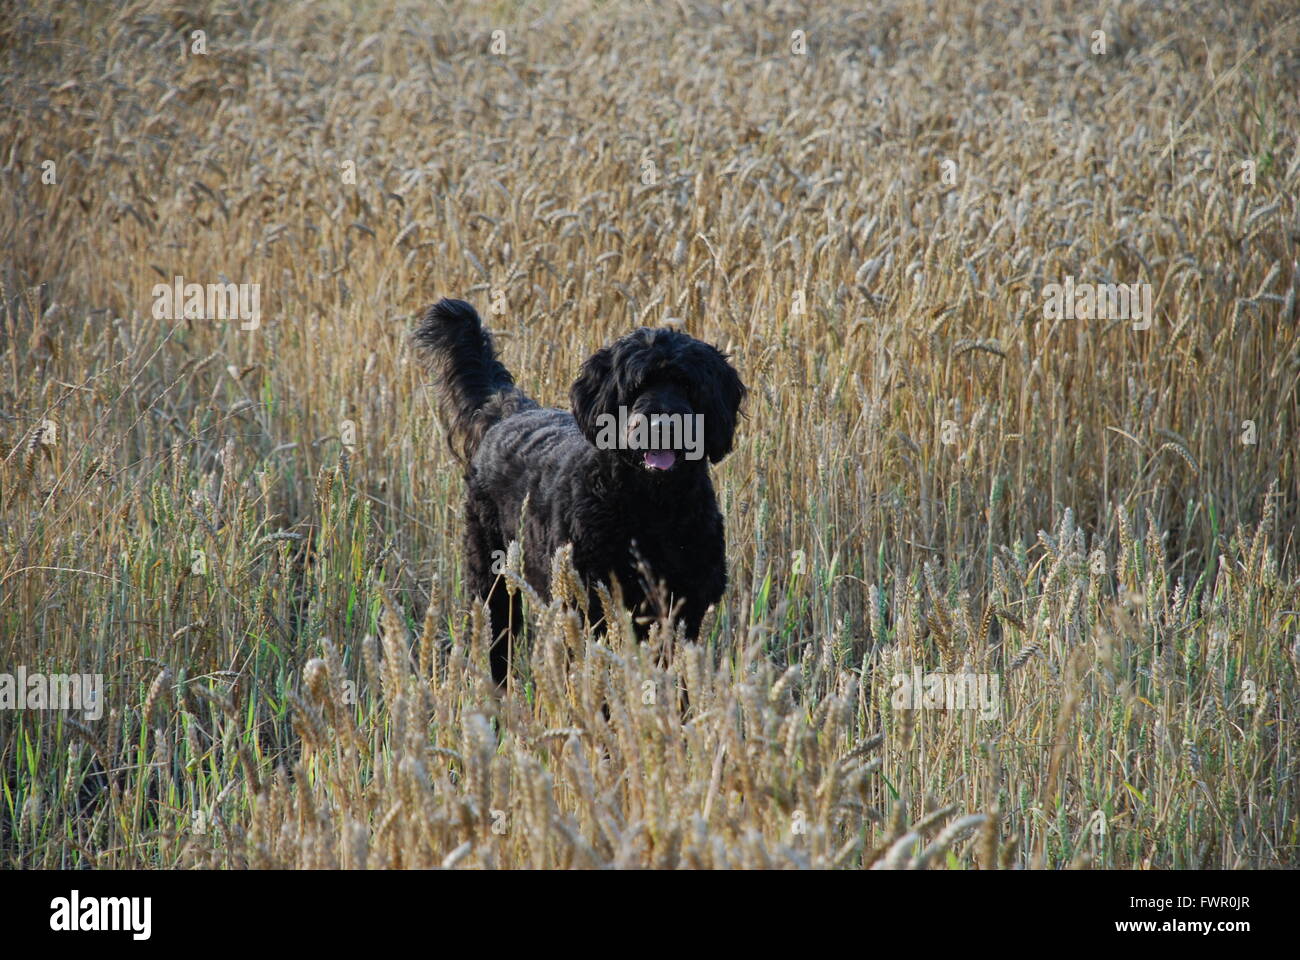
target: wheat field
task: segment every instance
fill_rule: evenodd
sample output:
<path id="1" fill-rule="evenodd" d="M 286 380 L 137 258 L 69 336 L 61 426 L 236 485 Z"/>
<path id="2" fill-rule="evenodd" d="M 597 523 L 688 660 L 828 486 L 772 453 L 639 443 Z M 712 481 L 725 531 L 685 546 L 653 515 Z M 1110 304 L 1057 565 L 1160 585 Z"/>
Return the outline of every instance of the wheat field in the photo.
<path id="1" fill-rule="evenodd" d="M 0 709 L 0 864 L 8 868 L 1276 868 L 1300 865 L 1300 569 L 1294 536 L 1300 500 L 1299 14 L 1284 0 L 1215 5 L 1150 2 L 611 3 L 73 2 L 7 6 L 0 16 L 0 672 L 102 675 L 101 710 Z M 561 553 L 554 602 L 529 594 L 514 550 L 504 577 L 527 597 L 530 646 L 504 696 L 490 684 L 484 618 L 463 586 L 461 484 L 408 336 L 420 309 L 444 294 L 476 303 L 523 388 L 560 407 L 583 358 L 634 326 L 671 323 L 728 351 L 750 390 L 734 453 L 713 470 L 727 524 L 730 588 L 695 644 L 674 643 L 668 623 L 638 646 L 625 610 L 584 611 Z M 1053 316 L 1044 291 L 1069 283 L 1144 285 L 1154 309 L 1148 318 Z M 158 314 L 174 277 L 200 284 L 256 284 L 256 319 Z M 898 677 L 983 677 L 998 691 L 996 710 L 898 701 Z"/>

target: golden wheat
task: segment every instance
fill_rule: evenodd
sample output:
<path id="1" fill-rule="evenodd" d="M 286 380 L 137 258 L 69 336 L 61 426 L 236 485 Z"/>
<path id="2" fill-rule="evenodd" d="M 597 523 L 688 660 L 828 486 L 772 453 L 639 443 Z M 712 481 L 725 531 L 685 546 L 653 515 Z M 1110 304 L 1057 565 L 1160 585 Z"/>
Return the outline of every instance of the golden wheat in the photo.
<path id="1" fill-rule="evenodd" d="M 0 862 L 15 867 L 925 868 L 1294 866 L 1296 746 L 1300 381 L 1296 68 L 1300 18 L 1280 0 L 1187 15 L 1173 4 L 1063 2 L 1031 15 L 1003 0 L 968 9 L 901 0 L 865 13 L 848 5 L 485 4 L 451 8 L 398 0 L 298 5 L 139 0 L 29 5 L 0 13 L 4 201 L 0 210 L 0 668 L 104 674 L 104 716 L 0 710 Z M 490 683 L 487 620 L 463 583 L 460 478 L 405 340 L 414 312 L 444 293 L 476 301 L 522 386 L 561 407 L 580 361 L 634 324 L 671 324 L 728 349 L 751 390 L 736 452 L 715 469 L 727 530 L 731 588 L 690 645 L 659 623 L 641 647 L 614 591 L 589 610 L 567 550 L 550 559 L 554 597 L 538 597 L 520 574 L 529 543 L 510 545 L 503 579 L 527 608 L 527 639 L 505 694 Z M 154 284 L 258 283 L 260 322 L 154 318 Z M 1039 296 L 1065 282 L 1151 285 L 1153 322 L 1052 316 Z M 998 681 L 995 711 L 948 708 L 951 685 L 976 675 Z"/>

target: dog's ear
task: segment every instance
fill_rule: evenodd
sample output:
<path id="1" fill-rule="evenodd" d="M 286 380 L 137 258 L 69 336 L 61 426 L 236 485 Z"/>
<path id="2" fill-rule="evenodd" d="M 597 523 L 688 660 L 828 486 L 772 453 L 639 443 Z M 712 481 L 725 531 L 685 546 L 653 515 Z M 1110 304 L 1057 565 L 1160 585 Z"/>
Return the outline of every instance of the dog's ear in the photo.
<path id="1" fill-rule="evenodd" d="M 704 418 L 705 449 L 710 462 L 717 464 L 732 450 L 734 432 L 741 404 L 748 391 L 732 366 L 728 363 L 726 355 L 709 345 L 698 342 L 694 362 L 699 366 L 694 379 L 698 393 L 697 401 Z"/>
<path id="2" fill-rule="evenodd" d="M 613 375 L 614 356 L 612 347 L 605 347 L 586 360 L 570 390 L 570 398 L 573 415 L 583 435 L 595 446 L 602 425 L 601 414 L 610 414 L 616 416 L 619 401 L 617 377 Z"/>

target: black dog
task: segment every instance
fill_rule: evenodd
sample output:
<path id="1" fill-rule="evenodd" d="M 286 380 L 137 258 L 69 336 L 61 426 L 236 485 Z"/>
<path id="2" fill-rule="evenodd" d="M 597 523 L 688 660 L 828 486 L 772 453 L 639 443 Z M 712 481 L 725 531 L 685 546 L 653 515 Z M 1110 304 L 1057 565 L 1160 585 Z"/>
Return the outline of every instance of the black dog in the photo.
<path id="1" fill-rule="evenodd" d="M 641 328 L 588 358 L 571 390 L 572 413 L 542 407 L 522 393 L 495 354 L 491 338 L 471 304 L 445 298 L 428 310 L 414 335 L 437 379 L 440 415 L 453 452 L 467 466 L 466 543 L 469 587 L 488 605 L 492 621 L 491 670 L 498 686 L 507 681 L 511 641 L 523 618 L 517 593 L 513 605 L 498 574 L 509 543 L 518 539 L 524 544 L 524 576 L 536 592 L 549 599 L 550 560 L 558 547 L 571 542 L 574 567 L 585 582 L 593 618 L 600 609 L 593 587 L 598 580 L 619 589 L 644 639 L 644 616 L 656 613 L 651 602 L 661 584 L 689 639 L 695 639 L 705 610 L 721 598 L 726 584 L 724 528 L 705 460 L 716 463 L 730 452 L 739 408 L 747 390 L 721 351 L 679 332 Z M 645 567 L 654 579 L 646 584 Z"/>

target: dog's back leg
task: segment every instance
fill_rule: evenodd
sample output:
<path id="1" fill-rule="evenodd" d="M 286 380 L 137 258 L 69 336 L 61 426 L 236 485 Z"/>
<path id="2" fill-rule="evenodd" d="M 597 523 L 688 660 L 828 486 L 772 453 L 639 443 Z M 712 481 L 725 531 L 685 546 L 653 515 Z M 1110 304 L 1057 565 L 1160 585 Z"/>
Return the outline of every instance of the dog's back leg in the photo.
<path id="1" fill-rule="evenodd" d="M 512 599 L 499 572 L 504 568 L 507 545 L 501 533 L 491 501 L 476 499 L 472 493 L 467 499 L 465 544 L 467 584 L 471 593 L 478 601 L 487 605 L 490 635 L 489 660 L 493 682 L 502 689 L 507 682 L 514 636 L 522 628 L 522 602 L 517 592 Z"/>
<path id="2" fill-rule="evenodd" d="M 520 593 L 516 592 L 512 598 L 507 591 L 504 581 L 499 578 L 491 589 L 488 605 L 492 621 L 492 640 L 489 652 L 490 663 L 493 680 L 499 688 L 504 688 L 508 679 L 515 636 L 522 630 L 523 611 Z"/>

